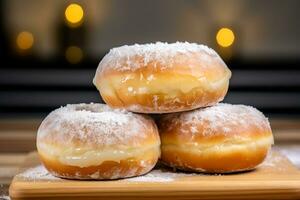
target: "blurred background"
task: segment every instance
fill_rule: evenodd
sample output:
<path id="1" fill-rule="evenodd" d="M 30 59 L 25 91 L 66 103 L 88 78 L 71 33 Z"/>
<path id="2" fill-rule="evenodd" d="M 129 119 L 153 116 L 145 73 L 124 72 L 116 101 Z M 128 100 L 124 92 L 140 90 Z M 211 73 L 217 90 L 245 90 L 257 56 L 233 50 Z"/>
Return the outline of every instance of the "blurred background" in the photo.
<path id="1" fill-rule="evenodd" d="M 104 55 L 113 47 L 128 44 L 162 41 L 170 42 L 183 41 L 202 43 L 212 47 L 219 52 L 233 73 L 229 92 L 224 102 L 249 104 L 257 107 L 271 117 L 300 117 L 300 111 L 300 2 L 296 0 L 288 0 L 284 1 L 276 0 L 230 0 L 225 2 L 220 0 L 176 0 L 154 0 L 150 1 L 142 0 L 100 0 L 78 1 L 44 0 L 10 0 L 1 2 L 0 33 L 1 37 L 0 84 L 0 117 L 43 117 L 50 111 L 55 108 L 68 103 L 91 102 L 101 102 L 100 96 L 91 82 L 98 64 Z"/>
<path id="2" fill-rule="evenodd" d="M 248 104 L 257 107 L 269 117 L 275 138 L 276 147 L 300 167 L 300 26 L 300 0 L 226 0 L 147 0 L 74 0 L 70 1 L 54 0 L 2 0 L 0 4 L 0 195 L 2 187 L 5 193 L 12 177 L 23 160 L 27 152 L 35 150 L 36 131 L 41 121 L 51 110 L 68 103 L 93 102 L 101 102 L 101 98 L 91 81 L 102 57 L 113 47 L 128 44 L 162 41 L 168 42 L 185 41 L 205 44 L 215 49 L 225 61 L 233 73 L 229 91 L 224 102 Z"/>
<path id="3" fill-rule="evenodd" d="M 91 82 L 98 64 L 104 55 L 113 47 L 128 44 L 162 41 L 170 42 L 183 41 L 202 43 L 216 49 L 233 72 L 229 92 L 224 102 L 248 104 L 257 107 L 272 119 L 282 118 L 295 119 L 300 118 L 300 1 L 294 0 L 281 1 L 277 0 L 270 1 L 264 0 L 230 0 L 225 2 L 220 0 L 166 0 L 162 1 L 158 0 L 105 0 L 73 1 L 49 0 L 1 1 L 0 34 L 1 38 L 0 81 L 0 120 L 18 120 L 37 119 L 37 124 L 52 110 L 58 107 L 69 103 L 92 102 L 101 102 L 101 97 Z"/>

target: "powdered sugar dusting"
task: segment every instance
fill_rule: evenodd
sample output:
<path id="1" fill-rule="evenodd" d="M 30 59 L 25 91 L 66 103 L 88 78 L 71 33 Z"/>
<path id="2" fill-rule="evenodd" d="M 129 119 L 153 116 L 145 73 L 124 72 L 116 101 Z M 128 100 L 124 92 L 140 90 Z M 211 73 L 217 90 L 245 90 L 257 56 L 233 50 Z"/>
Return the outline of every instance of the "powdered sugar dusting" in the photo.
<path id="1" fill-rule="evenodd" d="M 38 165 L 38 166 L 28 169 L 22 173 L 18 174 L 17 177 L 22 178 L 29 181 L 35 181 L 42 180 L 51 181 L 60 180 L 60 179 L 50 174 L 47 170 L 43 165 Z"/>
<path id="2" fill-rule="evenodd" d="M 170 182 L 175 180 L 178 178 L 183 177 L 198 176 L 201 174 L 189 173 L 175 172 L 169 171 L 165 169 L 155 169 L 153 170 L 147 174 L 137 177 L 126 179 L 126 181 L 133 182 Z"/>
<path id="3" fill-rule="evenodd" d="M 10 197 L 5 195 L 0 195 L 0 200 L 10 200 Z"/>
<path id="4" fill-rule="evenodd" d="M 271 130 L 268 119 L 259 111 L 251 106 L 239 105 L 235 105 L 220 103 L 214 106 L 205 108 L 183 113 L 177 118 L 174 118 L 175 122 L 178 121 L 184 125 L 187 124 L 190 128 L 192 133 L 197 133 L 197 127 L 201 124 L 208 124 L 204 127 L 209 127 L 202 130 L 201 134 L 207 135 L 214 134 L 217 132 L 222 131 L 223 135 L 235 129 L 235 127 L 247 129 L 249 127 L 255 127 L 258 129 L 266 129 Z"/>
<path id="5" fill-rule="evenodd" d="M 122 179 L 117 180 L 117 181 L 140 182 L 169 182 L 181 177 L 199 176 L 199 174 L 191 173 L 174 172 L 166 170 L 167 169 L 155 169 L 150 172 L 144 175 L 132 178 Z M 17 175 L 17 177 L 30 181 L 55 181 L 64 180 L 62 179 L 54 176 L 49 172 L 47 170 L 43 165 L 38 165 L 38 166 L 28 169 L 25 171 Z M 91 179 L 95 179 L 99 178 L 97 174 L 93 174 L 92 176 L 91 174 Z"/>
<path id="6" fill-rule="evenodd" d="M 291 162 L 299 168 L 300 168 L 300 149 L 298 145 L 296 144 L 294 145 L 289 145 L 282 147 L 279 148 L 281 149 L 278 149 L 281 153 L 287 157 Z"/>
<path id="7" fill-rule="evenodd" d="M 48 141 L 52 141 L 56 144 L 74 144 L 74 141 L 80 140 L 83 145 L 99 145 L 102 147 L 116 144 L 127 145 L 129 141 L 133 142 L 131 138 L 142 138 L 147 137 L 145 129 L 146 127 L 145 122 L 145 118 L 142 116 L 128 112 L 124 110 L 113 109 L 103 104 L 75 104 L 73 105 L 69 105 L 60 108 L 50 113 L 42 123 L 38 131 L 37 140 L 38 144 L 44 139 Z M 47 140 L 49 137 L 52 139 Z M 134 142 L 132 145 L 135 146 Z"/>
<path id="8" fill-rule="evenodd" d="M 267 167 L 271 168 L 276 167 L 277 170 L 282 170 L 282 168 L 280 168 L 280 165 L 284 159 L 286 159 L 285 157 L 276 155 L 271 149 L 270 151 L 269 151 L 267 156 L 263 162 L 263 163 L 260 164 L 260 166 Z"/>
<path id="9" fill-rule="evenodd" d="M 280 157 L 267 157 L 263 163 L 260 165 L 267 167 L 274 167 L 278 165 L 282 160 L 282 158 Z"/>
<path id="10" fill-rule="evenodd" d="M 156 62 L 158 62 L 163 65 L 166 62 L 170 63 L 170 61 L 174 60 L 177 55 L 189 55 L 189 54 L 202 52 L 212 56 L 218 56 L 218 54 L 212 49 L 204 45 L 193 43 L 183 42 L 169 43 L 171 44 L 160 42 L 144 44 L 127 45 L 111 49 L 109 53 L 102 60 L 99 65 L 99 69 L 105 67 L 113 68 L 120 71 L 131 70 L 135 70 L 148 64 L 149 63 L 154 62 L 154 67 Z M 137 57 L 141 60 L 138 62 L 130 60 L 134 57 Z M 125 65 L 120 63 L 127 63 Z M 172 65 L 168 65 L 169 68 Z"/>

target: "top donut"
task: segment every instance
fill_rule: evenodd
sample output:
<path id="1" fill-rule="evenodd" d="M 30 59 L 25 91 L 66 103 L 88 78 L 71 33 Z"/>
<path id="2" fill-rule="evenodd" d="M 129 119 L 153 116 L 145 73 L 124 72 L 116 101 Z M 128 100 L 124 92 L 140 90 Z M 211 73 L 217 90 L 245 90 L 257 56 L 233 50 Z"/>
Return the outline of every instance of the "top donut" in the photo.
<path id="1" fill-rule="evenodd" d="M 98 89 L 104 101 L 113 108 L 123 108 L 133 112 L 146 113 L 167 113 L 185 111 L 213 105 L 221 101 L 227 93 L 231 72 L 223 61 L 215 51 L 207 46 L 198 44 L 185 42 L 168 43 L 156 42 L 158 43 L 145 44 L 141 45 L 137 44 L 129 46 L 123 46 L 111 49 L 105 56 L 99 65 L 94 78 L 94 84 Z"/>

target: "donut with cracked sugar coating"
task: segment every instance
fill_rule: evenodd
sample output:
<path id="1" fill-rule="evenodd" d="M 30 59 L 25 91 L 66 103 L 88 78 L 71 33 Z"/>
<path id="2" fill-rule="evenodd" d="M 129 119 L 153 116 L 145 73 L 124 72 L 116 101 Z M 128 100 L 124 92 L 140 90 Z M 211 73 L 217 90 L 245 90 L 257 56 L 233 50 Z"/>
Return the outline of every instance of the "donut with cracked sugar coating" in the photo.
<path id="1" fill-rule="evenodd" d="M 111 49 L 105 56 L 100 63 L 97 69 L 93 82 L 99 91 L 104 101 L 113 108 L 123 108 L 132 112 L 145 113 L 168 113 L 186 111 L 202 107 L 210 106 L 222 101 L 228 90 L 229 80 L 231 76 L 231 72 L 217 53 L 212 49 L 206 46 L 193 43 L 184 42 L 168 43 L 157 42 L 148 44 L 139 45 L 123 46 Z"/>
<path id="2" fill-rule="evenodd" d="M 140 115 L 117 109 L 113 109 L 103 104 L 74 104 L 59 108 L 50 113 L 43 121 L 38 129 L 37 140 L 37 148 L 41 161 L 51 174 L 60 177 L 70 179 L 116 179 L 136 176 L 144 174 L 150 171 L 155 165 L 160 155 L 160 140 L 156 125 L 153 120 L 146 116 Z"/>
<path id="3" fill-rule="evenodd" d="M 163 163 L 171 167 L 189 171 L 212 173 L 230 173 L 250 170 L 262 163 L 271 147 L 273 143 L 273 137 L 270 125 L 268 119 L 258 110 L 250 106 L 219 103 L 214 106 L 181 113 L 167 114 L 160 119 L 158 125 L 162 143 L 161 148 L 161 159 Z"/>

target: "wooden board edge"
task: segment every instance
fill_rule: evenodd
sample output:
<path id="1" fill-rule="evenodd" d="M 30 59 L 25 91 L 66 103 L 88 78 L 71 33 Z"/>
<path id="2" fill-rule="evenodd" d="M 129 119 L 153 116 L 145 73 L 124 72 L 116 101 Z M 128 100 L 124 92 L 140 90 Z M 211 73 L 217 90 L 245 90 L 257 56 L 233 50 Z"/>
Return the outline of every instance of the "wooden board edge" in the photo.
<path id="1" fill-rule="evenodd" d="M 125 187 L 115 188 L 106 188 L 105 191 L 99 191 L 99 188 L 90 188 L 86 191 L 83 189 L 77 188 L 77 190 L 71 191 L 65 191 L 64 188 L 49 188 L 48 194 L 46 195 L 37 188 L 22 187 L 22 183 L 17 183 L 15 178 L 9 188 L 9 194 L 12 200 L 21 198 L 30 198 L 35 196 L 42 197 L 86 197 L 101 198 L 110 197 L 110 199 L 126 199 L 126 197 L 139 198 L 149 198 L 153 197 L 160 198 L 172 197 L 175 199 L 182 199 L 183 196 L 189 199 L 195 197 L 208 197 L 214 199 L 215 194 L 212 191 L 218 191 L 218 200 L 220 194 L 225 195 L 230 194 L 232 198 L 239 196 L 242 199 L 251 197 L 255 198 L 259 195 L 265 198 L 269 196 L 273 199 L 275 195 L 281 199 L 287 198 L 290 199 L 300 199 L 300 180 L 282 181 L 277 181 L 276 184 L 270 182 L 268 183 L 264 181 L 249 181 L 254 185 L 261 185 L 259 188 L 255 187 L 249 187 L 249 182 L 245 186 L 238 184 L 241 189 L 236 193 L 237 184 L 234 184 L 234 181 L 227 181 L 229 186 L 223 189 L 224 185 L 218 185 L 213 182 L 207 185 L 207 181 L 198 181 L 196 185 L 190 185 L 189 190 L 178 190 L 178 185 L 176 185 L 177 190 L 174 192 L 174 184 L 170 184 L 166 189 L 160 189 L 156 186 L 144 184 L 139 182 L 135 183 L 133 187 L 139 187 L 138 191 Z M 45 186 L 43 189 L 43 183 L 42 186 L 43 190 L 47 189 Z M 199 185 L 203 186 L 199 190 Z M 277 188 L 274 192 L 274 187 Z"/>

